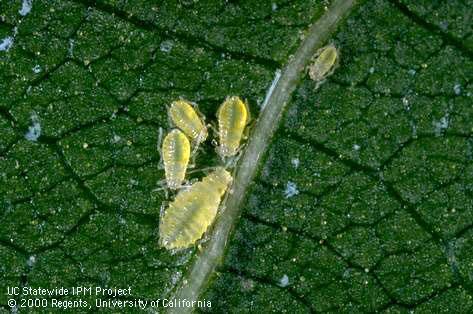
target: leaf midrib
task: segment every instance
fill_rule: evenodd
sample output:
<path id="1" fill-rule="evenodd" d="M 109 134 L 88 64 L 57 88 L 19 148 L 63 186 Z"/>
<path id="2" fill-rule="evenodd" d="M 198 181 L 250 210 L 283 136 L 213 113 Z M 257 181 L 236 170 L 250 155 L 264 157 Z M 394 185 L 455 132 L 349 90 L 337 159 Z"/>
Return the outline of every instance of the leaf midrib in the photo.
<path id="1" fill-rule="evenodd" d="M 305 38 L 287 65 L 275 87 L 267 97 L 267 103 L 260 114 L 246 148 L 236 169 L 234 182 L 228 194 L 221 207 L 221 214 L 215 225 L 209 240 L 190 268 L 188 275 L 182 280 L 175 293 L 174 297 L 181 300 L 185 299 L 191 302 L 197 300 L 201 292 L 205 289 L 212 274 L 218 264 L 222 259 L 232 230 L 239 218 L 247 190 L 257 172 L 258 167 L 274 133 L 278 127 L 285 108 L 300 79 L 304 75 L 306 66 L 317 49 L 321 47 L 336 28 L 340 21 L 346 17 L 356 4 L 357 0 L 335 0 L 325 14 L 309 28 Z M 192 308 L 170 308 L 168 313 L 187 313 L 192 312 Z"/>

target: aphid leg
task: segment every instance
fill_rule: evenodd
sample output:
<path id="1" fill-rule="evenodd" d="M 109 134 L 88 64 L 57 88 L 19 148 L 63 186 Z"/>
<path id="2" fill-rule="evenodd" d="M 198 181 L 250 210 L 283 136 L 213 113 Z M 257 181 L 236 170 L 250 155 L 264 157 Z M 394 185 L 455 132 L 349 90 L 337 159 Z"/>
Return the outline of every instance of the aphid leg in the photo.
<path id="1" fill-rule="evenodd" d="M 152 190 L 152 192 L 155 192 L 164 191 L 165 197 L 167 200 L 169 197 L 169 188 L 167 187 L 167 183 L 165 179 L 162 179 L 157 182 L 158 187 Z"/>
<path id="2" fill-rule="evenodd" d="M 200 146 L 199 143 L 195 143 L 194 146 L 193 150 L 191 152 L 191 163 L 193 164 L 195 161 L 196 152 L 198 151 L 200 147 L 198 146 Z"/>
<path id="3" fill-rule="evenodd" d="M 216 134 L 215 138 L 216 137 L 218 137 L 218 129 L 216 125 L 212 122 L 207 125 L 207 126 L 211 129 L 214 134 Z"/>
<path id="4" fill-rule="evenodd" d="M 247 119 L 246 124 L 247 126 L 251 120 L 252 120 L 250 108 L 246 99 L 243 102 L 246 108 L 247 115 Z"/>
<path id="5" fill-rule="evenodd" d="M 249 134 L 251 130 L 255 124 L 256 120 L 252 120 L 245 128 L 242 135 L 242 139 L 247 140 L 249 138 Z"/>
<path id="6" fill-rule="evenodd" d="M 160 212 L 159 217 L 161 222 L 163 215 L 164 217 L 165 212 L 165 208 L 167 204 L 166 203 L 168 202 L 163 201 L 160 207 Z"/>
<path id="7" fill-rule="evenodd" d="M 218 141 L 214 139 L 212 139 L 211 144 L 216 147 L 218 147 Z"/>
<path id="8" fill-rule="evenodd" d="M 215 167 L 203 167 L 205 168 L 200 168 L 189 171 L 186 173 L 190 174 L 198 172 L 202 172 L 207 173 L 209 171 L 214 170 L 217 168 Z"/>
<path id="9" fill-rule="evenodd" d="M 170 128 L 174 128 L 177 127 L 174 123 L 171 117 L 170 111 L 171 107 L 171 104 L 167 103 L 166 104 L 166 108 L 168 124 Z"/>
<path id="10" fill-rule="evenodd" d="M 162 150 L 163 132 L 163 128 L 161 127 L 160 126 L 158 132 L 157 149 L 158 153 L 160 157 L 159 160 L 158 165 L 158 169 L 163 169 L 164 167 L 162 154 Z"/>
<path id="11" fill-rule="evenodd" d="M 192 185 L 192 183 L 190 183 L 194 180 L 191 180 L 187 183 L 182 185 L 178 188 L 179 190 L 183 189 L 186 190 L 184 189 L 189 189 Z"/>
<path id="12" fill-rule="evenodd" d="M 322 84 L 326 82 L 325 78 L 324 80 L 319 80 L 321 81 L 316 82 L 315 90 L 317 90 Z"/>
<path id="13" fill-rule="evenodd" d="M 203 153 L 205 152 L 204 148 L 198 144 L 194 144 L 194 147 L 192 151 L 190 157 L 191 155 L 190 165 L 189 163 L 188 168 L 192 169 L 195 168 L 196 158 L 198 154 L 198 152 Z"/>
<path id="14" fill-rule="evenodd" d="M 227 160 L 224 160 L 225 168 L 229 169 L 233 169 L 236 165 L 241 157 L 243 152 L 246 145 L 246 143 L 240 145 L 237 150 L 237 154 L 234 156 L 230 157 L 229 156 Z"/>
<path id="15" fill-rule="evenodd" d="M 165 214 L 165 208 L 167 204 L 167 202 L 165 201 L 163 201 L 160 207 L 159 218 L 159 229 L 161 229 L 162 221 L 163 223 L 163 218 Z M 158 242 L 159 244 L 162 245 L 162 239 L 160 238 L 159 237 Z"/>

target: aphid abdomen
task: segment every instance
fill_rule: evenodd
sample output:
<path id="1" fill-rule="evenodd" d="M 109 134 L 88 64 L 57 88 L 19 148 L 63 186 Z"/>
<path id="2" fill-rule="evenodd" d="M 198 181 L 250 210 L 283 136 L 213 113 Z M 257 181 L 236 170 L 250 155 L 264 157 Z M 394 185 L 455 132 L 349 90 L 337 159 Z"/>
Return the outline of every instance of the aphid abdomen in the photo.
<path id="1" fill-rule="evenodd" d="M 216 171 L 206 177 L 200 182 L 194 184 L 188 190 L 184 190 L 179 193 L 176 198 L 169 206 L 161 220 L 160 227 L 160 244 L 168 249 L 183 248 L 189 247 L 202 237 L 208 227 L 214 220 L 222 197 L 232 179 L 231 175 L 227 171 L 219 167 Z"/>
<path id="2" fill-rule="evenodd" d="M 190 143 L 187 137 L 182 132 L 177 129 L 173 129 L 165 138 L 162 145 L 162 155 L 164 164 L 165 174 L 167 184 L 170 189 L 175 189 L 179 188 L 184 180 L 190 156 Z"/>
<path id="3" fill-rule="evenodd" d="M 243 133 L 244 130 L 247 123 L 248 117 L 247 107 L 240 98 L 236 96 L 228 97 L 220 107 L 217 114 L 219 129 L 219 135 L 220 141 L 218 151 L 222 157 L 229 157 L 235 155 L 238 151 Z"/>
<path id="4" fill-rule="evenodd" d="M 320 81 L 324 79 L 329 75 L 336 65 L 338 60 L 338 51 L 334 45 L 329 45 L 321 49 L 315 61 L 309 68 L 309 75 L 311 79 L 316 81 Z"/>
<path id="5" fill-rule="evenodd" d="M 171 119 L 175 126 L 182 130 L 193 141 L 198 144 L 202 142 L 206 139 L 207 135 L 207 131 L 206 126 L 193 107 L 190 103 L 184 100 L 179 100 L 173 102 L 170 107 L 168 112 Z"/>

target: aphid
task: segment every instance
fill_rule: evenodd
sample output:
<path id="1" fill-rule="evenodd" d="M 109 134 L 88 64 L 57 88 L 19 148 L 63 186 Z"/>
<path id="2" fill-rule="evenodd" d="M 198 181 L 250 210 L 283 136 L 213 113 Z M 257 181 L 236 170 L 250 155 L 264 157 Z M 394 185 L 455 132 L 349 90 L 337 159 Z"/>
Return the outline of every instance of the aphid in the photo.
<path id="1" fill-rule="evenodd" d="M 180 191 L 173 202 L 168 207 L 161 219 L 159 231 L 159 244 L 167 249 L 182 249 L 192 246 L 195 242 L 201 238 L 204 233 L 214 220 L 221 200 L 233 178 L 230 173 L 222 167 L 218 167 L 217 169 L 202 179 L 203 180 L 194 184 L 188 189 Z"/>
<path id="2" fill-rule="evenodd" d="M 227 97 L 218 110 L 217 114 L 219 130 L 218 131 L 220 142 L 217 151 L 221 157 L 229 157 L 233 156 L 238 152 L 243 133 L 249 119 L 249 113 L 247 105 L 237 96 Z"/>
<path id="3" fill-rule="evenodd" d="M 190 157 L 190 143 L 188 139 L 184 134 L 184 133 L 177 129 L 174 129 L 167 134 L 163 141 L 161 150 L 165 173 L 166 182 L 169 189 L 175 189 L 179 188 L 184 180 Z"/>
<path id="4" fill-rule="evenodd" d="M 205 125 L 203 120 L 189 102 L 185 100 L 178 100 L 173 102 L 169 108 L 168 113 L 170 118 L 174 125 L 183 131 L 193 142 L 197 147 L 200 143 L 204 142 L 207 137 L 207 129 Z"/>
<path id="5" fill-rule="evenodd" d="M 331 75 L 338 64 L 339 58 L 339 53 L 334 45 L 331 44 L 318 50 L 312 59 L 315 59 L 309 67 L 309 77 L 313 80 L 319 82 L 323 81 L 327 76 Z"/>

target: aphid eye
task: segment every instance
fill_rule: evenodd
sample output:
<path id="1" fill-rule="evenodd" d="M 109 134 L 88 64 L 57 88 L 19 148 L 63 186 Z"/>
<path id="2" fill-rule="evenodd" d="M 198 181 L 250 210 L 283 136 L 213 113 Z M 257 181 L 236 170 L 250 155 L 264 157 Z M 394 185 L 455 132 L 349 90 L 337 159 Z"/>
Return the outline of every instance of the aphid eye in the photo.
<path id="1" fill-rule="evenodd" d="M 332 44 L 319 49 L 315 55 L 315 60 L 309 67 L 309 77 L 313 80 L 318 82 L 324 80 L 325 78 L 333 73 L 333 71 L 338 64 L 339 58 L 339 54 L 337 48 Z"/>
<path id="2" fill-rule="evenodd" d="M 219 146 L 217 150 L 219 154 L 222 158 L 229 157 L 236 155 L 239 149 L 244 130 L 249 120 L 249 114 L 247 105 L 237 96 L 227 97 L 218 110 L 217 114 L 218 124 Z"/>
<path id="3" fill-rule="evenodd" d="M 170 119 L 175 126 L 181 130 L 197 145 L 201 143 L 206 140 L 207 134 L 207 130 L 205 124 L 203 120 L 194 107 L 189 101 L 183 100 L 178 100 L 173 102 L 169 108 L 168 113 Z"/>
<path id="4" fill-rule="evenodd" d="M 184 133 L 177 129 L 174 129 L 167 134 L 163 141 L 161 150 L 163 163 L 164 163 L 165 175 L 167 186 L 171 189 L 176 189 L 180 187 L 185 178 L 186 172 L 190 157 L 190 143 L 188 139 L 184 134 Z"/>

